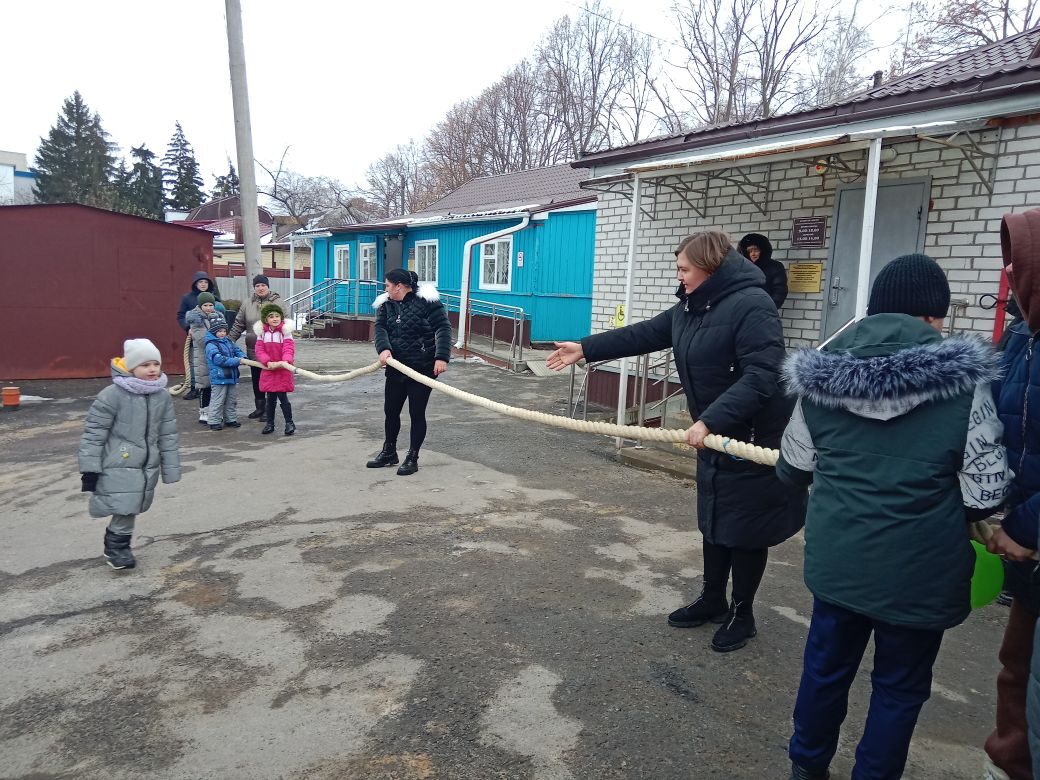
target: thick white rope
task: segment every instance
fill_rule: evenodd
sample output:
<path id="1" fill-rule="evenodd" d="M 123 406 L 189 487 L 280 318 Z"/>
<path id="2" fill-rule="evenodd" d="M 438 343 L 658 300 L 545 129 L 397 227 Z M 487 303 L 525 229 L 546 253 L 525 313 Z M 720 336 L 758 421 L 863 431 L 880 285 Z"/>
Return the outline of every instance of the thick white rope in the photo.
<path id="1" fill-rule="evenodd" d="M 684 443 L 686 430 L 654 428 L 581 420 L 515 407 L 476 395 L 431 378 L 417 372 L 393 358 L 389 358 L 386 363 L 412 379 L 449 396 L 513 418 L 540 423 L 567 430 L 611 436 L 634 440 L 645 440 L 669 443 Z M 735 458 L 775 467 L 779 457 L 779 451 L 709 433 L 704 440 L 704 446 Z M 286 364 L 293 373 L 318 382 L 342 382 L 379 371 L 382 365 L 377 361 L 367 366 L 346 373 L 321 375 Z M 985 520 L 970 524 L 971 537 L 984 546 L 993 534 L 992 528 Z M 243 358 L 240 363 L 259 369 L 267 369 L 261 363 Z"/>
<path id="2" fill-rule="evenodd" d="M 190 334 L 186 337 L 183 353 L 184 373 L 184 382 L 168 389 L 170 396 L 179 397 L 185 395 L 191 389 L 191 376 L 193 368 L 190 364 L 191 357 L 190 353 L 191 337 Z"/>

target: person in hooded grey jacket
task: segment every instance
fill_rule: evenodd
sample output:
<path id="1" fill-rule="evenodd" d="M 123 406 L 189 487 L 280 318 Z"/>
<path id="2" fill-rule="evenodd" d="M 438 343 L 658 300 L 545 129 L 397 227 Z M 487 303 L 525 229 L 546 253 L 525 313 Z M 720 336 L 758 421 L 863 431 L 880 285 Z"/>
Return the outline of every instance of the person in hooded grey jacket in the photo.
<path id="1" fill-rule="evenodd" d="M 160 475 L 166 485 L 179 481 L 181 475 L 175 412 L 171 397 L 166 391 L 167 379 L 161 368 L 161 358 L 158 349 L 148 339 L 132 339 L 124 342 L 124 356 L 111 361 L 113 384 L 101 391 L 89 409 L 79 449 L 79 467 L 82 474 L 82 491 L 93 493 L 88 510 L 92 517 L 113 516 L 104 536 L 104 556 L 114 569 L 134 568 L 136 563 L 130 549 L 135 518 L 151 506 Z"/>

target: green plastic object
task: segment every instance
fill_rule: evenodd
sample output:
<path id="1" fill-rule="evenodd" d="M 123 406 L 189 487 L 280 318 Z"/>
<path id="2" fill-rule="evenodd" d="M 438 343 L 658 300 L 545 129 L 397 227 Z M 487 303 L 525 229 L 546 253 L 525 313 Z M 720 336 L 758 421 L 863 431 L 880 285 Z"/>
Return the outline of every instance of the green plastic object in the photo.
<path id="1" fill-rule="evenodd" d="M 997 598 L 1003 588 L 1004 580 L 1004 570 L 1002 561 L 998 556 L 987 551 L 984 546 L 973 540 L 971 544 L 974 549 L 976 558 L 974 571 L 971 582 L 971 591 L 970 602 L 973 610 L 992 603 Z"/>

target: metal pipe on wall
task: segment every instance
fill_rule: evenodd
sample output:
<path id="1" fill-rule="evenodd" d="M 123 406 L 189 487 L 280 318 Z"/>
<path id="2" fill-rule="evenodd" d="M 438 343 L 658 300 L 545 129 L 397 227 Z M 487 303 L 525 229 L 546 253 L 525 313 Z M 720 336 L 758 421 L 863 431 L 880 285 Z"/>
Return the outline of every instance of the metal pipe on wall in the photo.
<path id="1" fill-rule="evenodd" d="M 866 173 L 866 182 L 856 295 L 855 316 L 857 320 L 866 316 L 870 290 L 873 242 L 881 155 L 882 139 L 878 137 L 870 141 Z"/>
<path id="2" fill-rule="evenodd" d="M 633 292 L 636 250 L 636 243 L 638 235 L 638 224 L 641 206 L 641 182 L 640 177 L 638 173 L 633 175 L 632 190 L 632 206 L 628 253 L 628 259 L 624 307 L 624 322 L 626 326 L 631 323 L 631 307 Z M 617 416 L 618 424 L 624 424 L 627 401 L 628 359 L 623 357 L 620 362 Z M 616 448 L 620 449 L 622 445 L 622 439 L 618 436 L 615 441 Z"/>

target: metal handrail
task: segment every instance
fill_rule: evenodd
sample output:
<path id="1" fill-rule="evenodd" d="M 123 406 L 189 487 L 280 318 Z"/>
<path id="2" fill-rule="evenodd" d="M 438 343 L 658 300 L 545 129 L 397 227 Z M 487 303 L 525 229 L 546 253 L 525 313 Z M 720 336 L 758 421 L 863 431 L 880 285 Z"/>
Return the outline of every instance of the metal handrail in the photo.
<path id="1" fill-rule="evenodd" d="M 334 321 L 336 314 L 352 314 L 359 317 L 363 316 L 361 312 L 361 291 L 363 287 L 370 287 L 376 292 L 382 285 L 374 280 L 342 278 L 328 278 L 306 290 L 289 297 L 287 300 L 294 323 L 300 314 L 304 314 L 304 323 L 312 325 L 319 322 L 326 325 Z M 337 311 L 337 306 L 344 297 L 346 300 L 346 311 Z"/>
<path id="2" fill-rule="evenodd" d="M 517 360 L 523 360 L 523 324 L 526 319 L 526 313 L 522 307 L 475 299 L 470 298 L 467 305 L 467 333 L 472 333 L 472 319 L 474 315 L 489 316 L 491 320 L 491 350 L 494 351 L 497 339 L 497 323 L 499 319 L 507 319 L 511 321 L 510 356 Z M 449 311 L 461 311 L 461 296 L 449 293 L 441 293 L 441 297 L 445 302 L 445 308 Z"/>

